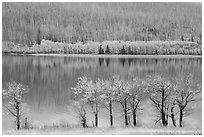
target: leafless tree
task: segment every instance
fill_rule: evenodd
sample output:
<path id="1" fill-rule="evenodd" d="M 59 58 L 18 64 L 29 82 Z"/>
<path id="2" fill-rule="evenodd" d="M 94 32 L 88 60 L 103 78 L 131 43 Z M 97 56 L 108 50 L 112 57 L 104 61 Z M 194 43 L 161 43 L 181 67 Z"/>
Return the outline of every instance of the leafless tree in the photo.
<path id="1" fill-rule="evenodd" d="M 176 85 L 175 83 L 174 89 L 176 96 L 175 100 L 179 108 L 179 127 L 182 127 L 183 125 L 183 119 L 185 115 L 188 111 L 190 111 L 187 107 L 190 103 L 195 102 L 200 100 L 201 99 L 196 96 L 201 93 L 201 84 L 193 80 L 193 76 L 190 74 L 184 74 L 176 80 Z"/>
<path id="2" fill-rule="evenodd" d="M 93 113 L 95 117 L 95 125 L 97 128 L 98 124 L 98 117 L 99 109 L 100 97 L 99 99 L 100 95 L 99 90 L 97 88 L 95 83 L 91 80 L 86 77 L 80 77 L 77 83 L 77 86 L 75 88 L 71 88 L 75 91 L 75 94 L 82 96 L 83 101 L 90 105 L 93 111 Z"/>
<path id="3" fill-rule="evenodd" d="M 28 93 L 28 88 L 23 85 L 19 83 L 14 82 L 10 82 L 8 83 L 8 87 L 7 89 L 3 89 L 3 106 L 9 113 L 10 114 L 16 118 L 16 128 L 18 131 L 21 127 L 20 128 L 21 123 L 20 123 L 22 115 L 23 115 L 23 102 L 22 98 L 25 93 Z"/>
<path id="4" fill-rule="evenodd" d="M 130 97 L 130 96 L 129 92 L 131 87 L 131 83 L 130 82 L 126 82 L 126 81 L 119 78 L 119 76 L 115 76 L 114 82 L 114 86 L 116 90 L 115 91 L 116 101 L 120 103 L 122 107 L 124 113 L 125 121 L 125 126 L 128 126 L 129 125 L 128 118 L 129 113 L 130 109 L 128 101 Z"/>
<path id="5" fill-rule="evenodd" d="M 170 91 L 171 84 L 168 80 L 163 77 L 159 75 L 156 75 L 149 79 L 149 89 L 151 96 L 150 94 L 150 99 L 153 103 L 153 104 L 156 109 L 158 113 L 159 111 L 159 116 L 158 120 L 156 120 L 155 124 L 160 121 L 162 121 L 162 125 L 165 126 L 169 125 L 168 124 L 168 121 L 170 105 L 171 89 Z"/>
<path id="6" fill-rule="evenodd" d="M 85 103 L 82 99 L 81 101 L 78 101 L 74 103 L 74 107 L 76 110 L 78 115 L 83 128 L 87 128 L 88 127 L 87 122 L 87 111 L 85 107 L 86 104 Z"/>
<path id="7" fill-rule="evenodd" d="M 137 121 L 136 114 L 138 110 L 141 110 L 140 105 L 139 105 L 142 100 L 144 93 L 147 90 L 146 87 L 145 81 L 142 80 L 144 79 L 134 78 L 130 85 L 131 85 L 129 92 L 129 97 L 130 95 L 129 101 L 130 107 L 132 114 L 133 121 L 133 125 L 136 126 Z"/>
<path id="8" fill-rule="evenodd" d="M 110 125 L 112 128 L 113 124 L 113 103 L 115 100 L 114 94 L 115 90 L 114 92 L 115 89 L 113 85 L 113 80 L 102 80 L 98 79 L 98 81 L 96 83 L 98 90 L 101 90 L 99 91 L 103 94 L 100 94 L 101 102 L 102 105 L 106 107 L 105 108 L 109 111 L 110 121 Z"/>

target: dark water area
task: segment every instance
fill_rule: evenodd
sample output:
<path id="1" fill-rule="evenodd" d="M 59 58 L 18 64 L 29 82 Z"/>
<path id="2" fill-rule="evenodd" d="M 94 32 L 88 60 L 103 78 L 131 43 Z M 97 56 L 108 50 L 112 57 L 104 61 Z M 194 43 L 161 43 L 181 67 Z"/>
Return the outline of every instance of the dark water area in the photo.
<path id="1" fill-rule="evenodd" d="M 25 114 L 33 125 L 42 125 L 40 124 L 67 122 L 73 125 L 77 123 L 77 117 L 73 110 L 72 106 L 74 95 L 70 87 L 75 87 L 77 80 L 80 76 L 87 76 L 94 80 L 99 79 L 97 78 L 107 79 L 116 74 L 120 75 L 123 79 L 131 79 L 134 77 L 143 77 L 157 73 L 169 77 L 174 78 L 183 73 L 192 73 L 194 80 L 202 81 L 202 58 L 107 58 L 97 57 L 93 58 L 83 57 L 50 56 L 18 56 L 4 55 L 2 58 L 2 86 L 4 89 L 7 82 L 14 81 L 21 83 L 29 87 L 30 90 L 28 94 L 24 96 L 24 100 L 27 104 L 28 109 Z M 202 117 L 201 102 L 198 102 L 193 113 L 184 119 L 191 124 L 191 127 L 202 127 Z M 138 120 L 141 125 L 148 125 L 148 123 L 153 123 L 150 111 L 147 107 L 151 107 L 151 103 L 147 101 L 142 103 L 144 106 L 144 110 L 138 115 L 142 117 Z M 99 126 L 109 126 L 108 112 L 103 111 L 99 113 Z M 9 129 L 14 128 L 14 124 L 9 116 L 3 115 L 3 129 Z M 119 125 L 123 125 L 121 118 L 118 114 L 114 114 L 114 124 Z M 119 106 L 115 104 L 115 112 L 119 111 Z M 90 119 L 92 117 L 90 113 Z"/>

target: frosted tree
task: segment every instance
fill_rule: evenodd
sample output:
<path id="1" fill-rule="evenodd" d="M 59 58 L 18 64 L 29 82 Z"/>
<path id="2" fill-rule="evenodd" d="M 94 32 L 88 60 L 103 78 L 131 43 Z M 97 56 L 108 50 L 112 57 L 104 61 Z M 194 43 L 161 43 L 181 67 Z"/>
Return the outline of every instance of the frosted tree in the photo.
<path id="1" fill-rule="evenodd" d="M 109 112 L 110 121 L 110 125 L 112 128 L 113 124 L 113 103 L 115 100 L 115 94 L 116 88 L 113 86 L 114 76 L 113 79 L 107 80 L 99 80 L 95 83 L 99 86 L 97 86 L 101 91 L 102 94 L 100 94 L 100 97 L 102 101 L 101 103 Z"/>
<path id="2" fill-rule="evenodd" d="M 176 96 L 175 101 L 179 108 L 179 127 L 182 127 L 183 125 L 183 119 L 185 115 L 191 111 L 191 109 L 188 109 L 188 105 L 193 102 L 199 101 L 201 99 L 197 96 L 201 93 L 201 84 L 200 84 L 193 80 L 193 76 L 189 74 L 185 74 L 178 79 L 176 79 L 176 83 L 174 87 L 175 94 Z"/>
<path id="3" fill-rule="evenodd" d="M 21 127 L 21 122 L 20 124 L 23 114 L 23 106 L 25 106 L 25 103 L 23 103 L 23 99 L 22 99 L 24 94 L 27 93 L 28 93 L 28 88 L 23 85 L 19 83 L 14 82 L 10 82 L 9 84 L 8 82 L 8 87 L 7 89 L 3 89 L 3 107 L 7 110 L 8 114 L 13 115 L 11 116 L 15 117 L 16 121 L 16 128 L 18 131 Z"/>
<path id="4" fill-rule="evenodd" d="M 82 100 L 74 102 L 74 108 L 77 112 L 79 118 L 82 126 L 83 128 L 87 128 L 88 127 L 87 122 L 87 110 L 85 105 L 86 105 L 84 101 L 83 102 L 83 98 Z"/>
<path id="5" fill-rule="evenodd" d="M 157 76 L 154 76 L 149 79 L 148 78 L 149 84 L 150 100 L 151 100 L 153 104 L 156 109 L 157 112 L 159 113 L 158 118 L 155 123 L 155 124 L 160 121 L 162 121 L 162 125 L 167 127 L 168 123 L 169 112 L 171 104 L 170 99 L 171 95 L 171 91 L 170 89 L 171 85 L 170 81 L 159 75 L 155 75 Z"/>
<path id="6" fill-rule="evenodd" d="M 132 114 L 133 121 L 133 125 L 136 126 L 137 120 L 136 115 L 137 111 L 143 109 L 139 106 L 141 105 L 139 105 L 143 98 L 144 94 L 144 93 L 147 89 L 146 86 L 147 88 L 145 81 L 142 81 L 144 80 L 138 78 L 134 78 L 133 81 L 130 82 L 129 87 L 130 85 L 129 90 L 129 97 L 130 95 L 129 101 L 130 107 Z"/>
<path id="7" fill-rule="evenodd" d="M 99 106 L 100 96 L 98 88 L 97 88 L 95 83 L 91 80 L 86 77 L 81 77 L 78 79 L 77 86 L 75 88 L 71 88 L 75 91 L 74 93 L 81 96 L 82 97 L 81 99 L 86 103 L 90 105 L 93 111 L 93 113 L 95 117 L 95 125 L 97 128 L 98 124 L 98 120 Z"/>
<path id="8" fill-rule="evenodd" d="M 122 107 L 125 119 L 125 126 L 128 126 L 129 125 L 128 121 L 128 117 L 130 109 L 128 105 L 128 101 L 130 97 L 130 96 L 129 92 L 131 87 L 131 83 L 124 81 L 126 80 L 122 80 L 118 77 L 120 76 L 114 76 L 114 80 L 113 85 L 115 88 L 115 93 L 116 101 L 120 103 Z"/>

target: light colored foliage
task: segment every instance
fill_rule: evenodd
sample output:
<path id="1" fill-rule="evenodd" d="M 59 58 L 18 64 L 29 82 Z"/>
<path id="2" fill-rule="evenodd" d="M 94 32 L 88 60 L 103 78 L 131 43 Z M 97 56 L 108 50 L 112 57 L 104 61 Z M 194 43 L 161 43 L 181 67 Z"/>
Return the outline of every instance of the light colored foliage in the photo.
<path id="1" fill-rule="evenodd" d="M 133 3 L 10 3 L 2 2 L 2 37 L 3 41 L 10 41 L 23 44 L 30 45 L 37 43 L 42 39 L 44 39 L 61 42 L 75 43 L 79 41 L 85 43 L 88 41 L 96 41 L 100 42 L 106 40 L 111 41 L 115 40 L 132 41 L 153 41 L 159 40 L 163 41 L 176 40 L 180 40 L 182 36 L 184 40 L 201 41 L 202 31 L 201 33 L 202 19 L 202 5 L 195 3 L 137 3 L 139 2 Z"/>
<path id="2" fill-rule="evenodd" d="M 23 115 L 23 111 L 24 113 L 26 109 L 26 105 L 27 104 L 23 103 L 23 99 L 22 99 L 24 94 L 27 93 L 28 93 L 28 88 L 27 88 L 23 85 L 19 83 L 14 82 L 10 82 L 9 84 L 8 82 L 8 89 L 3 89 L 3 106 L 8 113 L 6 114 L 9 114 L 13 116 L 16 120 L 16 124 L 18 131 L 21 127 L 21 122 L 20 124 Z"/>

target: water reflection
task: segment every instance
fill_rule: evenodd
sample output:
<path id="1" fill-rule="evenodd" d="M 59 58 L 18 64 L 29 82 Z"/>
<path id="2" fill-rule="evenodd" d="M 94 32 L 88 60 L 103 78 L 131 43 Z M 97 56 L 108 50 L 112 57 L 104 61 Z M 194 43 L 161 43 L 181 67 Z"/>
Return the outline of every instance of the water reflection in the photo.
<path id="1" fill-rule="evenodd" d="M 202 58 L 193 58 L 189 59 L 185 58 L 181 59 L 171 58 L 160 58 L 156 59 L 146 58 L 98 58 L 66 57 L 32 56 L 3 56 L 2 65 L 2 79 L 3 87 L 5 87 L 6 82 L 13 80 L 29 86 L 30 88 L 30 93 L 25 97 L 25 101 L 27 102 L 31 109 L 30 115 L 35 118 L 39 120 L 38 116 L 43 113 L 48 118 L 55 116 L 56 112 L 59 115 L 64 115 L 67 108 L 73 101 L 74 95 L 70 88 L 75 86 L 75 85 L 79 76 L 86 76 L 92 78 L 94 81 L 98 78 L 107 79 L 115 74 L 119 74 L 122 78 L 126 79 L 130 79 L 135 76 L 139 77 L 143 77 L 150 74 L 159 73 L 169 77 L 173 78 L 182 73 L 192 73 L 195 80 L 202 81 Z"/>

